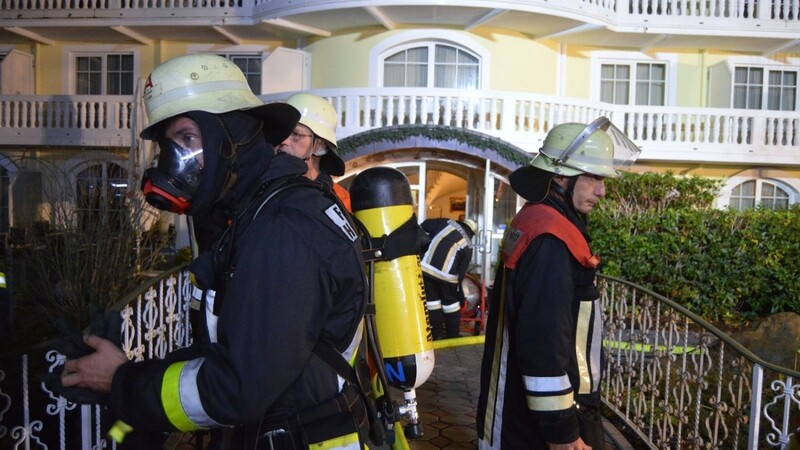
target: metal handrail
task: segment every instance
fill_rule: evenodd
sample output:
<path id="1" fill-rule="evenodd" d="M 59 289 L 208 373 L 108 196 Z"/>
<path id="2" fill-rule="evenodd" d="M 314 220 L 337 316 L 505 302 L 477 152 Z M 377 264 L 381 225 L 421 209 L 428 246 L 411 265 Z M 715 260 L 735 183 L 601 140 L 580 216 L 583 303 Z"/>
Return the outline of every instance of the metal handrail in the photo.
<path id="1" fill-rule="evenodd" d="M 648 447 L 669 449 L 692 448 L 759 449 L 768 447 L 785 449 L 793 435 L 798 432 L 791 423 L 792 416 L 800 416 L 800 372 L 765 361 L 720 330 L 679 304 L 646 288 L 615 277 L 601 275 L 598 280 L 604 312 L 605 375 L 602 392 L 604 403 L 634 431 Z"/>
<path id="2" fill-rule="evenodd" d="M 791 376 L 800 379 L 800 371 L 792 370 L 766 361 L 753 353 L 748 349 L 712 324 L 703 319 L 685 307 L 643 286 L 612 276 L 599 273 L 598 277 L 609 280 L 632 287 L 679 311 L 686 316 L 719 339 L 738 352 L 748 360 L 765 368 Z"/>

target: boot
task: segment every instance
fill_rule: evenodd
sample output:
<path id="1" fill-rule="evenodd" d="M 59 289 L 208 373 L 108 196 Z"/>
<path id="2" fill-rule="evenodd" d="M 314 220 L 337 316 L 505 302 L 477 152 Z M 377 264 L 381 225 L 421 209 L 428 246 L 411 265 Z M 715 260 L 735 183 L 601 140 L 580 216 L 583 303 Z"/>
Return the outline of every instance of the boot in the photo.
<path id="1" fill-rule="evenodd" d="M 460 310 L 455 312 L 443 314 L 444 318 L 444 322 L 446 330 L 446 338 L 453 338 L 460 337 Z"/>
<path id="2" fill-rule="evenodd" d="M 445 338 L 444 321 L 444 315 L 442 310 L 439 308 L 432 310 L 428 310 L 429 317 L 432 330 L 432 335 L 434 340 L 439 340 Z"/>

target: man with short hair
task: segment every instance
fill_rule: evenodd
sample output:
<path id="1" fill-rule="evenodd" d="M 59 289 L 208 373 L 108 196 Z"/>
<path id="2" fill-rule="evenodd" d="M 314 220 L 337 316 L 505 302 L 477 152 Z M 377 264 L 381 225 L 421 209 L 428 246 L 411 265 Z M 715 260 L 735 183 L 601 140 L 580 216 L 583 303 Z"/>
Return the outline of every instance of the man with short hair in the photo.
<path id="1" fill-rule="evenodd" d="M 569 123 L 556 126 L 548 134 L 539 152 L 529 165 L 515 170 L 509 178 L 512 189 L 528 201 L 514 218 L 505 233 L 500 265 L 490 303 L 482 367 L 477 421 L 480 449 L 573 450 L 603 449 L 604 441 L 599 408 L 602 371 L 602 313 L 595 278 L 600 259 L 590 251 L 586 217 L 605 194 L 604 178 L 618 176 L 614 165 L 635 160 L 641 150 L 603 116 L 591 124 Z"/>

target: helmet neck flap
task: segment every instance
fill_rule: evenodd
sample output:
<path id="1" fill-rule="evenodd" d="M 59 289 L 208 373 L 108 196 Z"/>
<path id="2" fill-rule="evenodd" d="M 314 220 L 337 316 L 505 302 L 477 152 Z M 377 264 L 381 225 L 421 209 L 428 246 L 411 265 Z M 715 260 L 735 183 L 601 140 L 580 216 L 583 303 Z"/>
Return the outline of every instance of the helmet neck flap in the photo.
<path id="1" fill-rule="evenodd" d="M 172 161 L 159 156 L 157 167 L 148 169 L 143 179 L 143 187 L 148 202 L 158 208 L 191 215 L 198 219 L 210 215 L 215 208 L 224 211 L 236 208 L 239 202 L 257 186 L 259 177 L 269 164 L 273 151 L 262 137 L 261 121 L 251 115 L 238 111 L 221 114 L 215 114 L 202 111 L 191 111 L 181 115 L 196 121 L 200 129 L 203 146 L 203 167 L 196 189 L 190 192 L 186 190 L 185 185 L 177 182 L 171 173 Z M 159 127 L 157 133 L 163 138 L 164 127 Z M 172 150 L 162 148 L 160 152 L 169 152 Z M 171 142 L 161 138 L 159 142 Z"/>

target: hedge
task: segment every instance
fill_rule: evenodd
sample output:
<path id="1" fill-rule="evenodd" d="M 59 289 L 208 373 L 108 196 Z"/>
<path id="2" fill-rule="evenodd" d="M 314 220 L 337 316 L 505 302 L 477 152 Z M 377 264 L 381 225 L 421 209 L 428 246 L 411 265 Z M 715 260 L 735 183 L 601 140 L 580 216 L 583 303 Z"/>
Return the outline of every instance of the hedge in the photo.
<path id="1" fill-rule="evenodd" d="M 773 211 L 758 209 L 746 211 L 712 209 L 711 202 L 719 185 L 716 181 L 694 177 L 675 177 L 669 174 L 628 174 L 620 179 L 607 181 L 607 202 L 602 208 L 592 213 L 590 226 L 593 250 L 602 256 L 603 265 L 602 271 L 648 287 L 683 304 L 693 311 L 711 320 L 733 322 L 783 311 L 800 312 L 800 207 Z"/>

